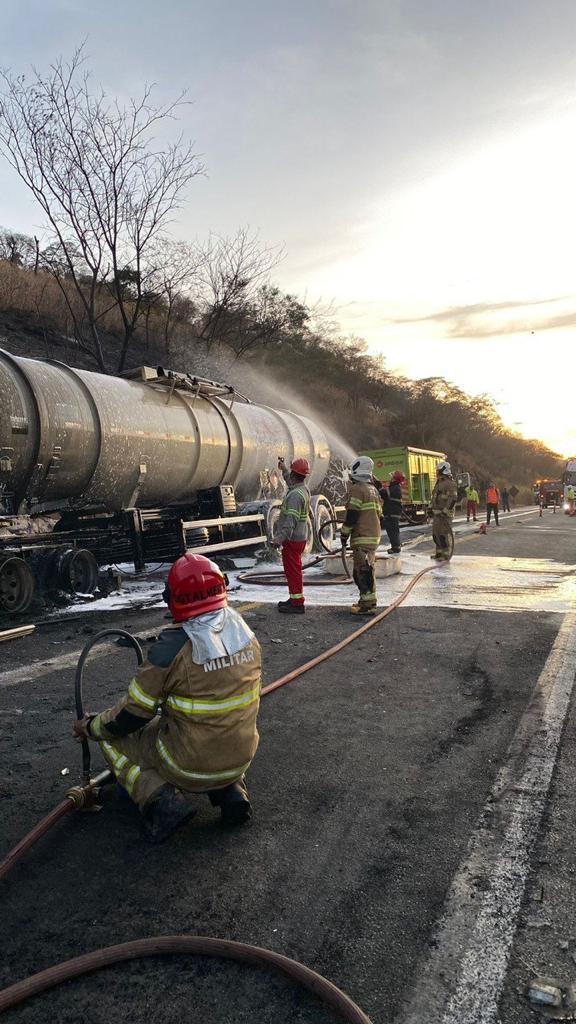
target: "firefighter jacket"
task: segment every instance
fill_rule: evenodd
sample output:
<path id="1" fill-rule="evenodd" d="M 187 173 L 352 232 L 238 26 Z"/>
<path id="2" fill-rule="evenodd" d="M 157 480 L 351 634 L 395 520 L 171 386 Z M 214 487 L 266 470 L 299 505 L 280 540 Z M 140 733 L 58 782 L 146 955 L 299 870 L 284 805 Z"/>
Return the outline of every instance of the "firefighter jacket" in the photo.
<path id="1" fill-rule="evenodd" d="M 475 488 L 471 487 L 467 487 L 465 490 L 465 494 L 467 501 L 471 501 L 474 502 L 479 503 L 479 496 L 478 492 Z"/>
<path id="2" fill-rule="evenodd" d="M 377 547 L 381 539 L 381 530 L 380 517 L 382 513 L 382 504 L 376 489 L 371 483 L 353 481 L 350 488 L 346 509 L 346 517 L 341 530 L 342 540 L 351 537 L 351 547 L 361 546 Z"/>
<path id="3" fill-rule="evenodd" d="M 163 630 L 119 703 L 91 719 L 89 729 L 91 737 L 99 741 L 113 740 L 142 728 L 160 712 L 160 722 L 156 742 L 156 750 L 169 778 L 189 790 L 203 791 L 224 786 L 242 776 L 254 757 L 259 739 L 256 722 L 259 705 L 261 684 L 261 650 L 256 638 L 235 654 L 195 664 L 192 657 L 192 645 L 183 628 L 177 627 Z"/>
<path id="4" fill-rule="evenodd" d="M 299 542 L 306 542 L 308 535 L 308 522 L 311 496 L 307 485 L 303 482 L 291 487 L 290 484 L 282 505 L 279 519 L 274 532 L 274 542 L 280 545 L 286 541 Z M 283 473 L 285 480 L 288 484 L 289 474 L 285 469 Z"/>
<path id="5" fill-rule="evenodd" d="M 441 476 L 436 483 L 431 498 L 431 511 L 433 515 L 442 515 L 452 520 L 454 513 L 454 506 L 456 502 L 458 493 L 456 484 L 451 477 Z"/>
<path id="6" fill-rule="evenodd" d="M 385 517 L 396 518 L 400 519 L 402 512 L 402 489 L 400 484 L 396 482 L 391 482 L 390 484 L 380 489 L 379 493 L 383 501 L 383 513 Z"/>

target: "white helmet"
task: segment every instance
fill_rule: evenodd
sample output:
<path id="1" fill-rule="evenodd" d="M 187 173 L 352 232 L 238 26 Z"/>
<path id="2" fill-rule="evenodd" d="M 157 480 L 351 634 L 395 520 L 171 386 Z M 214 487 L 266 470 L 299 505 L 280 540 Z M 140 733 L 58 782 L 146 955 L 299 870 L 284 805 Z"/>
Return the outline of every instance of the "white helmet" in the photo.
<path id="1" fill-rule="evenodd" d="M 360 482 L 370 482 L 372 478 L 374 469 L 374 461 L 368 456 L 359 456 L 352 465 L 350 471 L 351 478 L 355 481 Z"/>
<path id="2" fill-rule="evenodd" d="M 451 466 L 448 461 L 441 461 L 437 467 L 437 472 L 443 475 L 452 476 Z"/>

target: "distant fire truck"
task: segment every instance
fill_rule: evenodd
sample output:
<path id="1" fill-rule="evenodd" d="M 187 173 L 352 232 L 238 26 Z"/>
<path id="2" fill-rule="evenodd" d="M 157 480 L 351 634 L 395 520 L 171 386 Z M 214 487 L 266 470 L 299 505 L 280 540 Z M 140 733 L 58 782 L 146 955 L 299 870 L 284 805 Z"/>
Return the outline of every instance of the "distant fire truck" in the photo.
<path id="1" fill-rule="evenodd" d="M 541 505 L 545 508 L 551 506 L 559 508 L 563 500 L 563 483 L 559 480 L 553 480 L 543 479 L 535 482 L 533 486 L 534 504 Z"/>

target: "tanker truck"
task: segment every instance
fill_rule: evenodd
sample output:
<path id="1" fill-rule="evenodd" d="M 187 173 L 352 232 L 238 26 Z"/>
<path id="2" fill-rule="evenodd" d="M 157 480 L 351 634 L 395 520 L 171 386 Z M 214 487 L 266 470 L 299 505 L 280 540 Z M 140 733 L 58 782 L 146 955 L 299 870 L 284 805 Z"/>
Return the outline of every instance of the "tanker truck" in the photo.
<path id="1" fill-rule="evenodd" d="M 310 465 L 311 510 L 308 549 L 319 542 L 321 528 L 335 517 L 331 500 L 321 491 L 330 467 L 331 447 L 324 429 L 308 418 L 291 412 L 251 403 L 226 384 L 161 368 L 142 367 L 118 378 L 71 367 L 62 362 L 18 357 L 0 349 L 0 612 L 16 614 L 25 611 L 34 599 L 55 590 L 85 595 L 96 592 L 100 567 L 132 562 L 138 574 L 152 562 L 170 562 L 187 549 L 198 546 L 207 555 L 263 546 L 270 538 L 279 512 L 284 484 L 276 469 L 278 456 L 306 458 Z"/>

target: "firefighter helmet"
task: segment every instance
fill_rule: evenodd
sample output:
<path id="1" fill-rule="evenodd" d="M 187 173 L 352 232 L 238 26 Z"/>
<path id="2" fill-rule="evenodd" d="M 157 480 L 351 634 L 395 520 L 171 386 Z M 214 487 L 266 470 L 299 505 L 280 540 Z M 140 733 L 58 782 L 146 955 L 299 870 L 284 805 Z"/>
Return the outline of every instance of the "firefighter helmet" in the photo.
<path id="1" fill-rule="evenodd" d="M 295 458 L 292 462 L 290 467 L 291 471 L 301 476 L 305 477 L 310 474 L 310 466 L 308 462 L 305 458 Z"/>
<path id="2" fill-rule="evenodd" d="M 360 482 L 371 482 L 374 470 L 374 461 L 368 456 L 359 456 L 352 465 L 350 470 L 350 474 L 353 480 Z"/>
<path id="3" fill-rule="evenodd" d="M 437 467 L 437 472 L 440 474 L 450 476 L 452 472 L 450 463 L 447 461 L 440 461 Z"/>
<path id="4" fill-rule="evenodd" d="M 207 557 L 188 551 L 175 561 L 169 572 L 164 596 L 174 620 L 179 623 L 202 614 L 220 609 L 227 605 L 226 579 L 219 566 Z"/>

